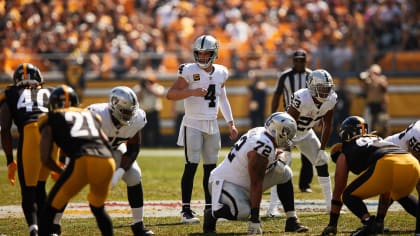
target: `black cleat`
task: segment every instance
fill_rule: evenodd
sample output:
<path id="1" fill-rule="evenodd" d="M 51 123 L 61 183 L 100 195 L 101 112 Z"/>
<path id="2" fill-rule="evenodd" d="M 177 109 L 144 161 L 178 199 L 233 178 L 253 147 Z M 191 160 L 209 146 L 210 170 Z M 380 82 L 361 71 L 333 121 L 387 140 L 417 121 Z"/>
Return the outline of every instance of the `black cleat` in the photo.
<path id="1" fill-rule="evenodd" d="M 308 227 L 302 225 L 296 217 L 291 217 L 286 220 L 285 231 L 286 232 L 295 232 L 299 233 L 306 232 L 308 231 Z"/>
<path id="2" fill-rule="evenodd" d="M 370 218 L 366 221 L 362 221 L 363 225 L 362 227 L 357 229 L 356 231 L 352 232 L 351 236 L 362 236 L 375 235 L 377 230 L 376 227 L 375 216 L 370 216 Z"/>
<path id="3" fill-rule="evenodd" d="M 215 233 L 216 231 L 216 225 L 217 219 L 213 217 L 211 209 L 205 209 L 204 211 L 204 215 L 203 232 L 206 233 Z"/>
<path id="4" fill-rule="evenodd" d="M 154 232 L 144 227 L 144 225 L 142 221 L 136 223 L 131 225 L 131 228 L 134 236 L 141 236 L 154 235 Z"/>

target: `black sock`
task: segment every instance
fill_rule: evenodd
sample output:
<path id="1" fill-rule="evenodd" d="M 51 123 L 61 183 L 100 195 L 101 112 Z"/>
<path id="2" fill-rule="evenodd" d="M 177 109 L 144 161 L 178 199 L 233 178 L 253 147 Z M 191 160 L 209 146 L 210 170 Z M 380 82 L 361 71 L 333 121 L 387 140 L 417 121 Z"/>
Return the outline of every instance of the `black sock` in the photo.
<path id="1" fill-rule="evenodd" d="M 186 163 L 188 164 L 185 164 L 184 172 L 181 180 L 182 200 L 183 207 L 182 205 L 182 207 L 183 211 L 188 210 L 190 210 L 190 205 L 192 193 L 194 179 L 198 164 Z"/>
<path id="2" fill-rule="evenodd" d="M 105 210 L 104 206 L 99 207 L 95 207 L 91 205 L 89 205 L 92 212 L 96 219 L 98 228 L 99 228 L 103 236 L 113 236 L 113 227 L 112 222 L 110 217 Z"/>

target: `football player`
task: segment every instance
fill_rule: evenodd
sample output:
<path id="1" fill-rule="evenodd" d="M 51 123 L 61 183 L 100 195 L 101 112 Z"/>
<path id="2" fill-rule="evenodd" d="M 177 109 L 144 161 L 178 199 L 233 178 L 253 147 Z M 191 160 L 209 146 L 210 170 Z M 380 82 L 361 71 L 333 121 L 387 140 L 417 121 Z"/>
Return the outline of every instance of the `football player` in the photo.
<path id="1" fill-rule="evenodd" d="M 30 235 L 37 235 L 38 230 L 39 210 L 46 199 L 45 183 L 49 173 L 48 169 L 42 166 L 39 147 L 40 137 L 37 120 L 40 115 L 48 111 L 47 105 L 50 94 L 50 90 L 43 87 L 44 80 L 41 73 L 38 68 L 29 63 L 23 63 L 18 66 L 14 72 L 13 77 L 13 85 L 9 86 L 5 89 L 4 93 L 0 94 L 0 109 L 1 116 L 0 121 L 2 146 L 6 156 L 8 171 L 8 178 L 11 184 L 15 185 L 15 172 L 18 171 L 19 182 L 21 189 L 21 203 L 26 222 L 29 228 Z M 17 157 L 15 161 L 13 155 L 12 137 L 11 130 L 13 121 L 16 124 L 19 135 L 19 140 L 17 150 Z"/>
<path id="2" fill-rule="evenodd" d="M 105 134 L 109 137 L 109 141 L 114 152 L 114 156 L 117 168 L 112 179 L 112 187 L 113 189 L 121 178 L 127 185 L 127 195 L 129 204 L 131 208 L 133 220 L 131 228 L 135 236 L 146 235 L 154 235 L 154 232 L 144 227 L 143 219 L 144 203 L 141 170 L 136 160 L 140 152 L 141 140 L 141 130 L 146 125 L 147 121 L 145 112 L 139 106 L 137 97 L 131 88 L 124 86 L 118 86 L 111 90 L 108 103 L 102 103 L 89 105 L 87 109 L 91 110 L 100 115 L 103 121 L 103 127 Z"/>
<path id="3" fill-rule="evenodd" d="M 400 203 L 407 210 L 414 214 L 417 208 L 417 200 L 409 195 L 415 187 L 418 181 L 420 174 L 420 165 L 417 159 L 406 151 L 391 142 L 386 141 L 374 134 L 369 134 L 367 124 L 363 118 L 356 116 L 350 116 L 343 121 L 339 130 L 339 135 L 342 143 L 334 145 L 331 150 L 331 158 L 336 163 L 335 176 L 335 184 L 331 203 L 332 205 L 329 222 L 321 235 L 337 234 L 337 225 L 341 207 L 344 203 L 350 211 L 358 217 L 364 225 L 360 228 L 351 234 L 354 235 L 368 235 L 376 233 L 376 227 L 375 216 L 369 214 L 368 209 L 362 200 L 382 194 L 389 193 L 391 197 Z M 356 179 L 347 184 L 349 172 L 357 175 Z"/>
<path id="4" fill-rule="evenodd" d="M 337 99 L 337 95 L 334 91 L 334 86 L 332 77 L 326 70 L 318 69 L 311 72 L 308 77 L 307 84 L 307 88 L 300 89 L 293 94 L 289 105 L 287 111 L 297 122 L 297 132 L 296 136 L 293 140 L 293 144 L 306 156 L 315 167 L 318 175 L 318 180 L 322 189 L 325 201 L 327 212 L 330 212 L 331 194 L 331 183 L 328 171 L 328 156 L 325 150 L 331 131 L 333 112 Z M 322 130 L 321 139 L 320 141 L 312 128 L 319 122 L 322 122 Z M 285 162 L 290 165 L 291 159 L 291 154 L 290 149 L 285 151 Z"/>
<path id="5" fill-rule="evenodd" d="M 295 135 L 297 127 L 295 121 L 291 116 L 284 112 L 276 112 L 266 119 L 264 127 L 258 127 L 251 129 L 241 137 L 233 146 L 221 164 L 211 172 L 209 188 L 212 196 L 212 205 L 211 209 L 206 209 L 204 213 L 204 220 L 203 229 L 204 233 L 214 233 L 216 230 L 216 222 L 218 218 L 224 218 L 230 220 L 240 220 L 249 219 L 248 234 L 262 234 L 262 229 L 259 214 L 262 195 L 263 192 L 273 186 L 278 185 L 278 192 L 279 196 L 285 195 L 293 201 L 293 187 L 291 182 L 292 174 L 290 167 L 278 159 L 282 151 L 278 148 L 283 148 L 287 147 L 291 144 L 291 140 Z M 307 227 L 300 224 L 293 210 L 293 216 L 289 215 L 287 220 L 285 230 L 287 232 L 304 232 L 309 231 Z"/>
<path id="6" fill-rule="evenodd" d="M 68 202 L 73 197 L 87 185 L 89 185 L 88 201 L 91 211 L 95 217 L 102 235 L 113 236 L 113 228 L 111 219 L 105 210 L 104 204 L 108 194 L 110 184 L 115 167 L 115 163 L 112 157 L 112 152 L 108 142 L 107 138 L 101 129 L 101 118 L 97 115 L 90 111 L 78 108 L 79 103 L 77 95 L 73 89 L 65 85 L 61 85 L 53 90 L 50 97 L 48 106 L 49 112 L 39 118 L 39 130 L 41 133 L 41 159 L 45 166 L 54 171 L 60 173 L 60 177 L 49 193 L 47 203 L 40 222 L 39 235 L 57 235 L 56 228 L 55 230 L 52 223 L 56 220 L 56 214 L 60 215 Z M 65 169 L 59 166 L 51 156 L 51 151 L 55 142 L 70 160 Z"/>
<path id="7" fill-rule="evenodd" d="M 420 160 L 420 121 L 417 121 L 410 124 L 406 129 L 402 131 L 387 137 L 383 140 L 391 142 L 395 144 L 406 151 L 407 151 L 417 158 L 417 160 Z M 377 227 L 378 233 L 384 233 L 384 218 L 388 209 L 392 202 L 388 193 L 381 195 L 378 207 L 378 212 L 376 217 Z M 415 215 L 416 219 L 416 227 L 415 234 L 420 236 L 420 206 L 417 204 L 417 210 Z M 420 182 L 418 182 L 416 186 L 417 191 L 420 196 Z"/>
<path id="8" fill-rule="evenodd" d="M 131 88 L 124 86 L 117 86 L 110 91 L 109 99 L 109 103 L 100 103 L 88 105 L 87 109 L 92 111 L 99 115 L 102 119 L 102 128 L 104 132 L 108 137 L 113 153 L 116 165 L 116 170 L 113 175 L 111 183 L 112 190 L 121 179 L 127 184 L 127 192 L 128 202 L 131 208 L 132 214 L 132 222 L 131 227 L 132 231 L 135 236 L 154 235 L 153 231 L 146 228 L 143 221 L 144 204 L 141 169 L 136 161 L 140 151 L 141 139 L 141 130 L 146 125 L 147 121 L 145 113 L 139 106 L 137 97 Z"/>
<path id="9" fill-rule="evenodd" d="M 216 166 L 219 151 L 221 147 L 221 141 L 217 118 L 219 107 L 229 127 L 230 137 L 233 140 L 237 140 L 238 132 L 235 126 L 230 104 L 226 95 L 225 83 L 228 78 L 228 71 L 225 66 L 213 63 L 218 55 L 218 43 L 216 39 L 209 35 L 202 35 L 195 40 L 193 47 L 193 51 L 195 62 L 180 65 L 178 69 L 178 78 L 170 88 L 167 93 L 168 100 L 179 100 L 184 99 L 185 114 L 181 125 L 177 143 L 180 146 L 184 146 L 185 152 L 185 162 L 184 171 L 181 182 L 182 198 L 182 203 L 181 222 L 186 223 L 195 223 L 199 222 L 199 218 L 195 217 L 191 209 L 190 205 L 194 179 L 201 155 L 203 156 L 203 167 L 204 171 L 203 182 L 203 187 L 205 195 L 205 208 L 209 208 L 211 203 L 210 194 L 208 191 L 208 180 L 210 173 Z"/>

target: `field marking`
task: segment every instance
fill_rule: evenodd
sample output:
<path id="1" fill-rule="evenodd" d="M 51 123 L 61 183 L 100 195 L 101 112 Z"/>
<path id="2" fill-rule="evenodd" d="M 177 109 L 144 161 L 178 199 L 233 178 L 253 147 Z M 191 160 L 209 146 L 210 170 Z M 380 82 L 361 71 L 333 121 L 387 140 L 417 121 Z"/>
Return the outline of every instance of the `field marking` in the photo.
<path id="1" fill-rule="evenodd" d="M 180 201 L 170 200 L 165 201 L 149 201 L 145 202 L 144 211 L 144 217 L 167 217 L 180 216 L 180 211 L 182 205 Z M 323 200 L 311 200 L 299 201 L 301 200 L 295 202 L 295 207 L 298 214 L 303 213 L 324 213 L 326 214 Z M 64 214 L 64 218 L 88 218 L 93 217 L 90 211 L 90 209 L 87 203 L 69 203 Z M 131 210 L 127 202 L 117 201 L 110 201 L 105 204 L 107 211 L 113 218 L 120 217 L 131 217 Z M 0 219 L 9 218 L 24 218 L 20 205 L 9 205 L 7 206 L 0 206 Z M 199 216 L 203 216 L 204 201 L 192 201 L 191 207 Z M 369 200 L 365 202 L 370 212 L 376 212 L 377 206 L 377 200 Z M 261 209 L 260 213 L 264 215 L 269 205 L 269 201 L 263 200 L 261 204 Z M 391 211 L 396 211 L 403 210 L 399 204 L 395 203 L 388 209 Z M 280 205 L 280 210 L 283 210 Z"/>

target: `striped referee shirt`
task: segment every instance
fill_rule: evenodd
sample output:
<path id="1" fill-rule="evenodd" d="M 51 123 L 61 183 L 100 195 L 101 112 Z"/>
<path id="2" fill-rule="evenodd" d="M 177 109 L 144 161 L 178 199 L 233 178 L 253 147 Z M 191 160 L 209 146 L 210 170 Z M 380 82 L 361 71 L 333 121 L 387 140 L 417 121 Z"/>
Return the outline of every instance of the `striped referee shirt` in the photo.
<path id="1" fill-rule="evenodd" d="M 300 89 L 305 88 L 307 87 L 306 82 L 307 78 L 311 72 L 312 70 L 305 68 L 305 71 L 301 73 L 297 72 L 292 68 L 289 68 L 281 73 L 279 78 L 277 81 L 276 87 L 274 93 L 279 94 L 283 94 L 284 110 L 290 103 L 290 98 L 293 93 Z"/>

